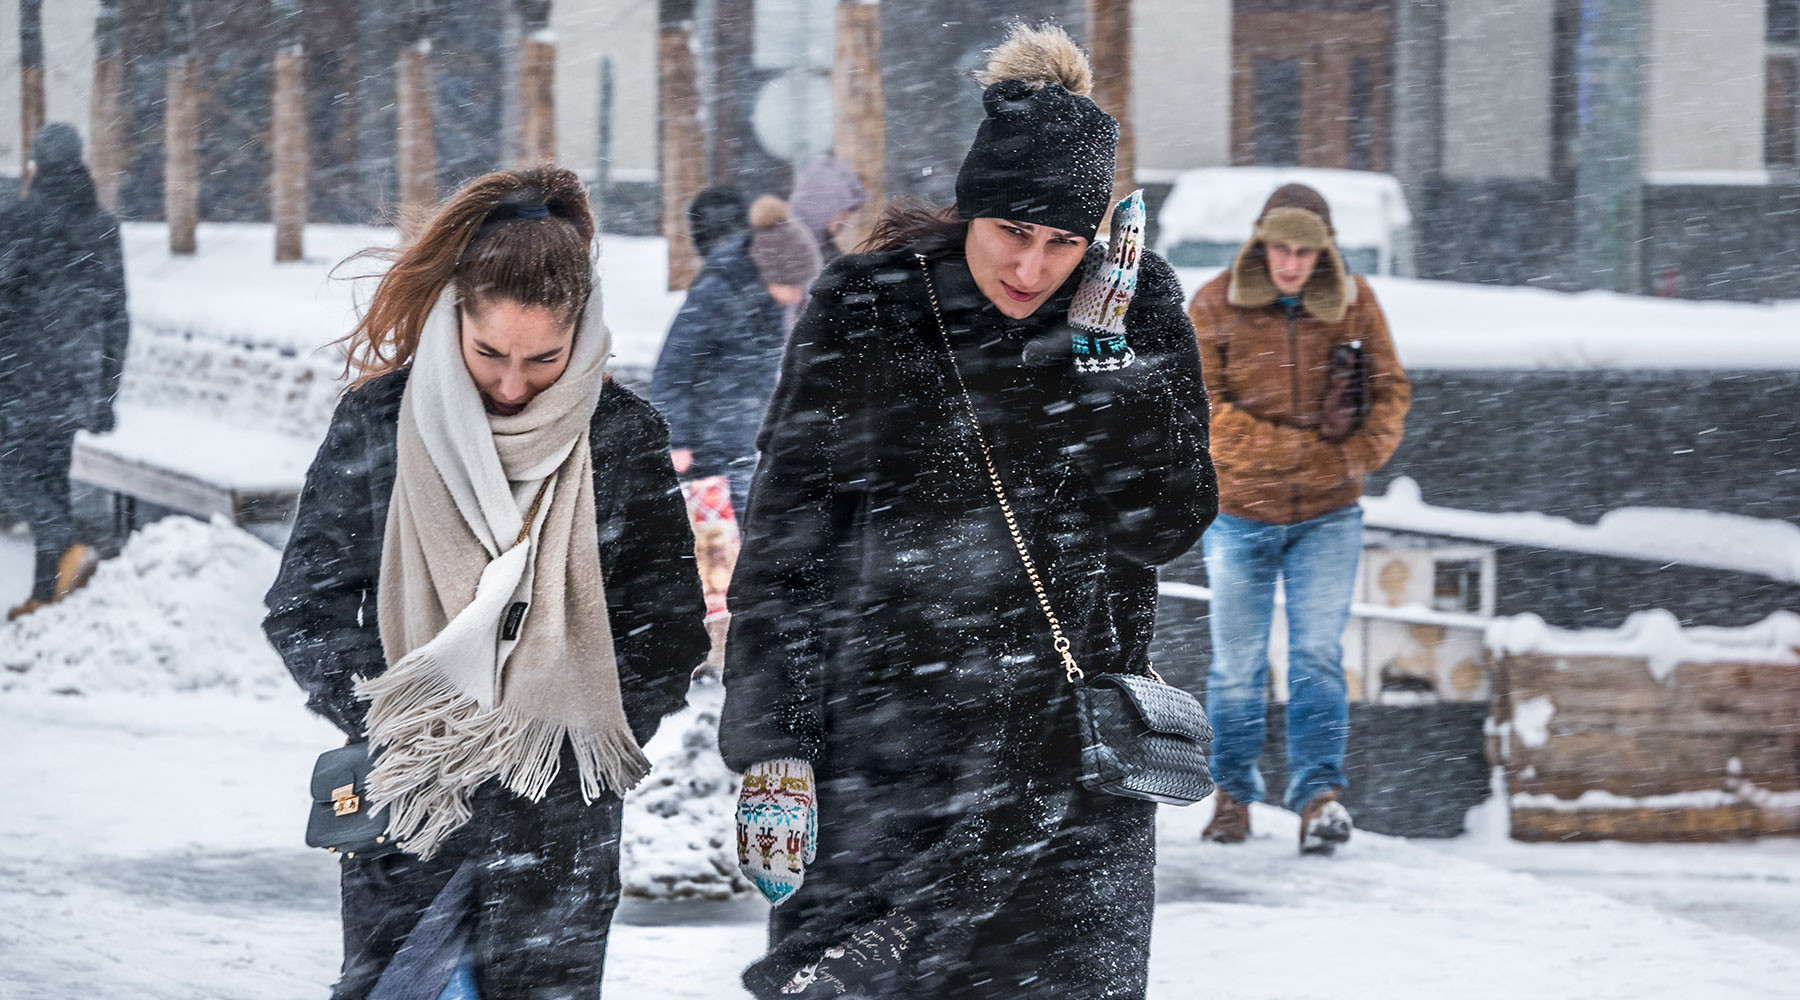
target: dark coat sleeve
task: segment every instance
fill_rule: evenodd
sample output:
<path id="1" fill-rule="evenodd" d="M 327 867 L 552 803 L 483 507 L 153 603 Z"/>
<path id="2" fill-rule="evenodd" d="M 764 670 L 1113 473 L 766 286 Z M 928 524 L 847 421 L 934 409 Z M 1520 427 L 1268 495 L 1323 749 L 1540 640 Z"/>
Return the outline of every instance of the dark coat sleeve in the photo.
<path id="1" fill-rule="evenodd" d="M 116 223 L 107 216 L 108 225 L 97 249 L 97 261 L 99 269 L 98 336 L 101 353 L 101 367 L 97 401 L 90 429 L 100 432 L 110 430 L 114 422 L 112 409 L 119 393 L 128 345 L 130 323 L 128 309 L 121 235 Z"/>
<path id="2" fill-rule="evenodd" d="M 691 290 L 665 338 L 652 378 L 652 402 L 668 423 L 670 447 L 676 449 L 693 449 L 703 446 L 715 415 L 708 412 L 707 400 L 716 393 L 715 372 L 731 323 L 729 304 L 723 301 L 723 287 L 717 279 L 707 275 Z"/>
<path id="3" fill-rule="evenodd" d="M 664 422 L 647 403 L 615 384 L 608 384 L 607 394 L 618 394 L 614 418 L 623 427 L 613 458 L 613 483 L 619 485 L 613 516 L 603 516 L 599 537 L 609 618 L 627 717 L 640 744 L 649 741 L 663 717 L 683 707 L 693 668 L 703 661 L 711 644 L 703 624 L 706 609 L 694 555 L 694 542 L 680 485 L 668 459 L 669 436 Z"/>
<path id="4" fill-rule="evenodd" d="M 1139 286 L 1126 317 L 1127 340 L 1138 357 L 1137 363 L 1118 372 L 1073 374 L 1081 439 L 1074 453 L 1107 509 L 1108 537 L 1115 554 L 1139 563 L 1158 566 L 1188 551 L 1217 514 L 1217 480 L 1208 449 L 1209 412 L 1192 325 L 1182 308 L 1181 290 L 1173 270 L 1157 255 L 1146 252 L 1140 269 Z"/>
<path id="5" fill-rule="evenodd" d="M 852 329 L 873 329 L 873 289 L 853 258 L 842 258 L 822 275 L 790 336 L 775 392 L 757 440 L 762 457 L 751 489 L 744 538 L 727 601 L 732 610 L 724 671 L 726 694 L 719 742 L 726 764 L 738 772 L 759 761 L 786 758 L 812 759 L 820 752 L 822 733 L 817 690 L 831 648 L 834 567 L 842 561 L 838 551 L 848 535 L 857 495 L 837 456 L 842 455 L 847 395 L 859 382 L 849 347 Z"/>
<path id="6" fill-rule="evenodd" d="M 356 676 L 378 676 L 386 667 L 376 620 L 376 590 L 384 525 L 374 523 L 375 505 L 370 486 L 370 464 L 374 457 L 363 425 L 366 418 L 359 391 L 351 391 L 340 400 L 323 443 L 307 474 L 295 521 L 275 583 L 264 600 L 268 610 L 263 630 L 306 695 L 309 707 L 355 739 L 364 734 L 365 707 L 351 689 Z"/>

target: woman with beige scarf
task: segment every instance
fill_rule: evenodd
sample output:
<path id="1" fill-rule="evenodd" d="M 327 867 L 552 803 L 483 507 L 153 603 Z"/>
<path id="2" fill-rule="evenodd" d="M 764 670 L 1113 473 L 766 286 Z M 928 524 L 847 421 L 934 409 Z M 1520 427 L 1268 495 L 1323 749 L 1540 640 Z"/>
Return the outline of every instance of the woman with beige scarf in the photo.
<path id="1" fill-rule="evenodd" d="M 482 998 L 598 996 L 608 925 L 617 900 L 621 798 L 648 770 L 642 749 L 662 716 L 682 706 L 690 670 L 705 657 L 704 611 L 683 500 L 668 458 L 668 428 L 649 405 L 606 377 L 611 338 L 601 318 L 592 212 L 577 176 L 548 167 L 483 175 L 461 188 L 393 260 L 347 346 L 360 377 L 342 400 L 308 478 L 264 627 L 316 710 L 376 751 L 369 798 L 387 811 L 392 852 L 342 861 L 345 961 L 334 999 L 438 994 L 460 955 Z"/>

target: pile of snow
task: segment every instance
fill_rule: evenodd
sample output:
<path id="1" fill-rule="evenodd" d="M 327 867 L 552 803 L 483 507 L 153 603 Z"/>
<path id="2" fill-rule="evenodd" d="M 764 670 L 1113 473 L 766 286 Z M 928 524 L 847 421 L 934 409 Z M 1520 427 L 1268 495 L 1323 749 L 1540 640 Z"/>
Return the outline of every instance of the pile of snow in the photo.
<path id="1" fill-rule="evenodd" d="M 1411 225 L 1412 217 L 1399 181 L 1390 174 L 1325 168 L 1289 167 L 1211 167 L 1180 172 L 1157 217 L 1159 251 L 1186 241 L 1239 244 L 1248 238 L 1269 195 L 1286 183 L 1302 183 L 1319 191 L 1331 207 L 1332 222 L 1341 246 L 1361 248 L 1384 247 L 1393 242 L 1395 233 Z"/>
<path id="2" fill-rule="evenodd" d="M 1710 789 L 1644 796 L 1624 796 L 1600 789 L 1587 789 L 1576 799 L 1565 799 L 1542 793 L 1515 793 L 1510 798 L 1511 807 L 1518 809 L 1538 809 L 1562 812 L 1607 811 L 1647 809 L 1658 810 L 1715 810 L 1744 805 L 1769 811 L 1800 810 L 1800 791 L 1772 791 L 1747 782 L 1741 782 L 1732 788 Z"/>
<path id="3" fill-rule="evenodd" d="M 1800 303 L 1790 301 L 1768 304 L 1682 300 L 1597 291 L 1572 294 L 1528 287 L 1500 287 L 1451 282 L 1379 277 L 1369 279 L 1382 307 L 1402 363 L 1418 369 L 1610 369 L 1759 370 L 1800 368 Z"/>
<path id="4" fill-rule="evenodd" d="M 752 889 L 738 868 L 735 841 L 735 812 L 739 778 L 723 764 L 718 747 L 718 728 L 724 693 L 717 680 L 698 680 L 690 688 L 687 708 L 665 720 L 645 750 L 653 765 L 649 777 L 626 797 L 622 853 L 623 891 L 627 896 L 670 899 L 691 898 L 721 900 Z"/>
<path id="5" fill-rule="evenodd" d="M 1418 484 L 1408 477 L 1399 477 L 1391 483 L 1385 496 L 1365 496 L 1362 501 L 1366 526 L 1506 544 L 1720 569 L 1762 575 L 1781 582 L 1800 583 L 1800 526 L 1786 521 L 1688 509 L 1653 507 L 1628 507 L 1605 513 L 1595 525 L 1582 525 L 1568 519 L 1537 513 L 1489 513 L 1433 506 L 1423 502 Z"/>
<path id="6" fill-rule="evenodd" d="M 259 697 L 293 697 L 295 685 L 260 630 L 263 595 L 277 573 L 279 552 L 222 518 L 209 522 L 169 516 L 135 532 L 118 557 L 103 562 L 88 586 L 65 600 L 0 626 L 0 691 L 69 694 L 184 692 L 214 690 Z"/>
<path id="7" fill-rule="evenodd" d="M 82 431 L 77 438 L 83 448 L 177 472 L 205 482 L 244 491 L 298 490 L 323 438 L 325 425 L 310 434 L 293 434 L 271 429 L 271 423 L 186 410 L 123 402 L 117 405 L 116 429 L 101 436 Z"/>
<path id="8" fill-rule="evenodd" d="M 1537 696 L 1520 702 L 1514 706 L 1512 713 L 1512 731 L 1527 748 L 1540 748 L 1545 746 L 1549 738 L 1549 723 L 1555 712 L 1555 705 L 1548 696 Z"/>
<path id="9" fill-rule="evenodd" d="M 383 266 L 379 260 L 359 261 L 332 272 L 338 264 L 361 249 L 394 245 L 399 237 L 392 228 L 312 224 L 305 229 L 305 259 L 297 263 L 275 264 L 273 225 L 265 223 L 202 223 L 197 230 L 198 253 L 191 256 L 170 255 L 165 223 L 127 223 L 122 227 L 130 308 L 135 325 L 157 332 L 176 333 L 243 345 L 270 347 L 302 356 L 321 351 L 351 329 L 375 282 Z M 667 291 L 667 251 L 663 239 L 606 235 L 601 239 L 602 311 L 614 334 L 616 366 L 643 369 L 652 366 L 663 337 L 686 293 Z"/>
<path id="10" fill-rule="evenodd" d="M 288 264 L 274 263 L 274 225 L 266 223 L 201 223 L 196 230 L 197 252 L 191 256 L 170 254 L 166 223 L 124 223 L 121 228 L 125 253 L 128 302 L 134 325 L 237 343 L 274 347 L 304 355 L 346 334 L 354 324 L 357 295 L 365 297 L 373 285 L 331 278 L 332 268 L 354 252 L 373 246 L 392 246 L 398 237 L 392 228 L 317 225 L 305 227 L 305 260 Z M 379 269 L 378 262 L 344 268 L 346 276 Z"/>
<path id="11" fill-rule="evenodd" d="M 1568 294 L 1542 290 L 1380 277 L 1370 279 L 1388 319 L 1403 365 L 1421 369 L 1800 369 L 1800 303 L 1758 304 L 1683 301 L 1599 292 Z M 273 348 L 309 358 L 348 331 L 371 285 L 330 278 L 333 266 L 359 248 L 391 244 L 397 238 L 390 228 L 308 225 L 304 262 L 275 265 L 272 226 L 260 223 L 205 223 L 199 227 L 197 256 L 173 258 L 167 251 L 167 228 L 159 223 L 128 223 L 123 227 L 133 321 L 142 329 Z M 647 373 L 685 294 L 667 290 L 667 249 L 662 238 L 607 235 L 601 240 L 603 313 L 614 334 L 615 366 Z M 1334 220 L 1342 233 L 1363 225 L 1347 196 L 1334 197 Z M 1181 269 L 1188 295 L 1219 272 L 1207 269 Z M 1382 176 L 1343 171 L 1361 183 L 1380 185 Z M 1232 224 L 1231 242 L 1243 239 L 1250 226 Z M 375 268 L 378 262 L 345 268 L 346 276 Z M 1370 210 L 1370 219 L 1385 219 L 1388 209 Z M 336 357 L 327 351 L 316 357 L 329 366 Z"/>
<path id="12" fill-rule="evenodd" d="M 1391 277 L 1369 277 L 1386 319 L 1402 365 L 1410 370 L 1800 370 L 1800 301 L 1788 300 L 1766 304 L 1668 299 L 1598 291 L 1571 294 L 1530 287 L 1506 287 Z M 1180 268 L 1177 272 L 1189 296 L 1220 273 L 1218 268 Z"/>
<path id="13" fill-rule="evenodd" d="M 1533 613 L 1498 620 L 1486 630 L 1485 644 L 1497 654 L 1632 658 L 1644 660 L 1654 678 L 1666 682 L 1680 664 L 1718 662 L 1778 665 L 1800 665 L 1800 614 L 1777 610 L 1757 624 L 1736 628 L 1701 626 L 1684 628 L 1671 612 L 1659 609 L 1634 613 L 1618 628 L 1567 630 L 1550 626 Z"/>

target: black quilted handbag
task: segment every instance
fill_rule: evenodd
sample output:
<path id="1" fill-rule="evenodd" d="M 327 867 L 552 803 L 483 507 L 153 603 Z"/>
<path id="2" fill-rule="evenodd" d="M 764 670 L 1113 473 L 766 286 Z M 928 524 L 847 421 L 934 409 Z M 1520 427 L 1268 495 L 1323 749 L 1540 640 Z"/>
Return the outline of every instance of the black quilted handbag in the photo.
<path id="1" fill-rule="evenodd" d="M 1214 788 L 1208 761 L 1213 735 L 1200 702 L 1190 693 L 1167 684 L 1152 670 L 1149 675 L 1101 674 L 1089 679 L 1075 660 L 1022 535 L 981 426 L 973 400 L 961 378 L 924 257 L 918 257 L 955 382 L 960 390 L 979 455 L 1019 556 L 1050 629 L 1069 682 L 1074 685 L 1083 738 L 1081 784 L 1097 792 L 1176 805 L 1189 805 L 1211 794 Z"/>
<path id="2" fill-rule="evenodd" d="M 1075 690 L 1082 733 L 1082 784 L 1095 791 L 1175 805 L 1189 805 L 1211 794 L 1214 788 L 1208 761 L 1214 735 L 1199 701 L 1190 693 L 1152 677 L 1121 674 L 1101 674 L 1087 680 Z"/>
<path id="3" fill-rule="evenodd" d="M 312 803 L 306 833 L 306 844 L 350 857 L 383 853 L 393 848 L 387 839 L 387 820 L 385 809 L 376 809 L 367 798 L 367 778 L 373 762 L 367 741 L 359 741 L 322 753 L 316 762 L 311 782 Z"/>

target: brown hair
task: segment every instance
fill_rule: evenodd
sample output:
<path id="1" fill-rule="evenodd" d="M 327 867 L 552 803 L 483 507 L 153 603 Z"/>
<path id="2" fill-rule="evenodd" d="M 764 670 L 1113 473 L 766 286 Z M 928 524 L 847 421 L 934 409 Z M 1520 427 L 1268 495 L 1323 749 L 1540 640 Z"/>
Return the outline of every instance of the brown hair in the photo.
<path id="1" fill-rule="evenodd" d="M 888 201 L 866 240 L 858 248 L 859 253 L 909 251 L 934 259 L 963 253 L 970 221 L 959 217 L 956 207 L 940 208 L 922 199 L 911 196 L 903 196 Z"/>
<path id="2" fill-rule="evenodd" d="M 585 305 L 592 290 L 594 222 L 585 187 L 575 173 L 548 165 L 527 169 L 492 172 L 465 183 L 432 214 L 413 239 L 397 248 L 367 248 L 344 261 L 377 260 L 390 262 L 358 324 L 337 343 L 346 344 L 346 372 L 357 371 L 356 386 L 411 363 L 426 319 L 445 287 L 454 281 L 458 299 L 471 311 L 494 299 L 560 310 L 572 320 Z"/>

